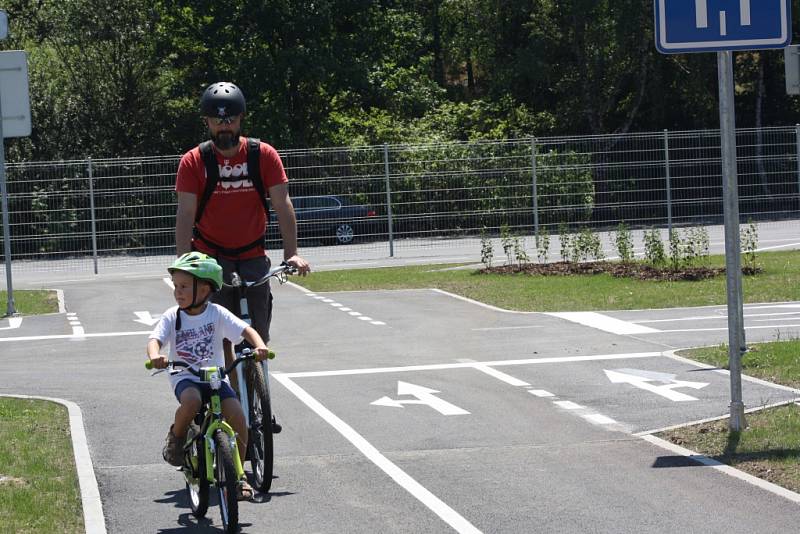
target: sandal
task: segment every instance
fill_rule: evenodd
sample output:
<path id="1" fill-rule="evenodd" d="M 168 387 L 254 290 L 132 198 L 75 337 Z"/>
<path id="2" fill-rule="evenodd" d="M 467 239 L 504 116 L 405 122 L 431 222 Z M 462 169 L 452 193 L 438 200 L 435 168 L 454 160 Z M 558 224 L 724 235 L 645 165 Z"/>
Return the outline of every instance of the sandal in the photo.
<path id="1" fill-rule="evenodd" d="M 250 484 L 248 483 L 246 479 L 240 479 L 237 484 L 237 500 L 242 501 L 249 501 L 253 499 L 254 495 L 254 490 Z"/>

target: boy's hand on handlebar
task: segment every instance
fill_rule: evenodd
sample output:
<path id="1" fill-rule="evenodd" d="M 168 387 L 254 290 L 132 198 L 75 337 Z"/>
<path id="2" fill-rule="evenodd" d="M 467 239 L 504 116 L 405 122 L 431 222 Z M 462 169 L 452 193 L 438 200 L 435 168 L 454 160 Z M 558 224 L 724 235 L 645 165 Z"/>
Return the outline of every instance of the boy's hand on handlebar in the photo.
<path id="1" fill-rule="evenodd" d="M 305 260 L 297 255 L 295 255 L 285 260 L 286 263 L 293 266 L 297 269 L 297 274 L 302 276 L 306 276 L 311 270 L 310 264 Z"/>
<path id="2" fill-rule="evenodd" d="M 165 369 L 168 364 L 168 357 L 161 355 L 154 358 L 150 358 L 152 368 L 157 369 Z"/>

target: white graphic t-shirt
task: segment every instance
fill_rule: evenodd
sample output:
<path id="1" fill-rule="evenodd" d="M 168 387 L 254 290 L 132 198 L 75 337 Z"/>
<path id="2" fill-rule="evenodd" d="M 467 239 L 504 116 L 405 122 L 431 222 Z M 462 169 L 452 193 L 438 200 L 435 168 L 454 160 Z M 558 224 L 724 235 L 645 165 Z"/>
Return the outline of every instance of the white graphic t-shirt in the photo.
<path id="1" fill-rule="evenodd" d="M 240 340 L 247 323 L 233 314 L 228 310 L 214 303 L 209 303 L 203 313 L 198 315 L 181 314 L 181 329 L 176 332 L 175 328 L 178 306 L 174 306 L 166 311 L 150 335 L 150 339 L 157 339 L 164 346 L 169 345 L 169 361 L 183 361 L 194 366 L 224 366 L 223 338 L 227 338 L 235 344 Z M 182 380 L 187 379 L 199 382 L 200 378 L 186 371 L 170 375 L 170 382 L 173 388 Z"/>

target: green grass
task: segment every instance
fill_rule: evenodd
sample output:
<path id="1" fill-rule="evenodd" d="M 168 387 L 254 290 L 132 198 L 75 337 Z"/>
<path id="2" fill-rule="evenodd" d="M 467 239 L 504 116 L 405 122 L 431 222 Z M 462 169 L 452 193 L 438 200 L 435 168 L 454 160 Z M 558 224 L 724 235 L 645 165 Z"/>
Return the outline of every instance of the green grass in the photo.
<path id="1" fill-rule="evenodd" d="M 24 315 L 33 315 L 49 313 L 53 313 L 58 311 L 58 301 L 56 292 L 49 290 L 13 290 L 15 308 L 18 313 Z M 0 317 L 7 311 L 7 291 L 0 290 Z"/>
<path id="2" fill-rule="evenodd" d="M 51 532 L 66 533 L 79 533 L 84 531 L 82 509 L 71 444 L 67 412 L 63 406 L 46 401 L 0 398 L 0 487 L 0 531 L 19 534 Z"/>
<path id="3" fill-rule="evenodd" d="M 757 411 L 746 415 L 747 428 L 740 432 L 730 432 L 728 418 L 719 421 L 672 430 L 659 435 L 663 438 L 796 492 L 800 492 L 800 407 L 791 404 L 786 406 Z M 791 387 L 800 388 L 800 340 L 793 339 L 752 345 L 742 359 L 743 374 Z M 728 368 L 727 345 L 680 351 L 681 356 L 722 368 Z"/>
<path id="4" fill-rule="evenodd" d="M 724 275 L 710 280 L 698 281 L 664 282 L 642 281 L 624 278 L 614 278 L 609 275 L 579 276 L 549 276 L 478 274 L 475 269 L 447 270 L 447 266 L 415 266 L 339 271 L 316 272 L 306 278 L 296 278 L 292 280 L 315 292 L 333 291 L 420 288 L 438 288 L 506 309 L 522 311 L 578 311 L 640 309 L 719 305 L 726 303 L 726 279 Z M 800 300 L 800 251 L 763 253 L 758 255 L 758 263 L 765 271 L 757 276 L 743 276 L 743 294 L 746 302 L 768 302 Z M 710 257 L 709 265 L 724 266 L 724 256 Z"/>

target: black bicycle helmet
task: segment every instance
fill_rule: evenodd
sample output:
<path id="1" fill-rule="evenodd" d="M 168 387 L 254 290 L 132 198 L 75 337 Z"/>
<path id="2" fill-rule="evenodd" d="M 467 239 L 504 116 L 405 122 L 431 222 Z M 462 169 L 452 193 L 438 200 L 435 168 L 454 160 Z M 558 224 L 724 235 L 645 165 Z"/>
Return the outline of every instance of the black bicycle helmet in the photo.
<path id="1" fill-rule="evenodd" d="M 235 84 L 228 82 L 217 82 L 207 87 L 202 96 L 200 102 L 200 106 L 203 116 L 224 118 L 233 117 L 244 113 L 246 109 L 245 98 L 242 92 Z"/>

